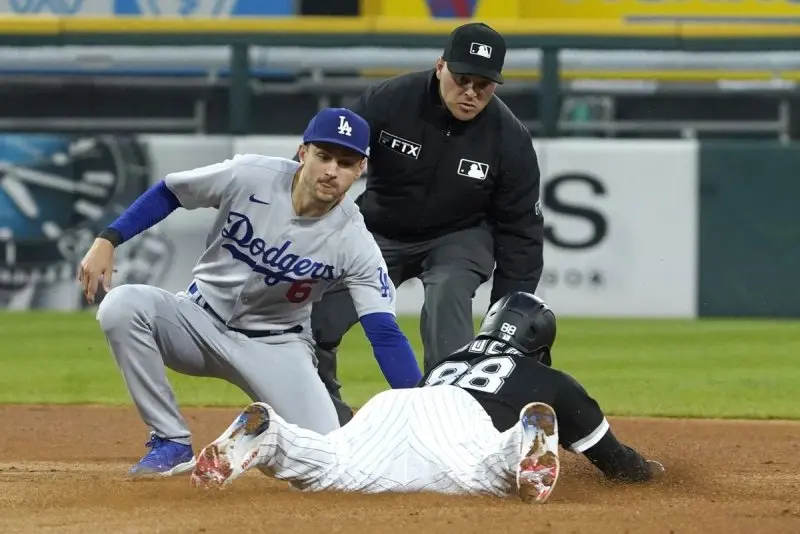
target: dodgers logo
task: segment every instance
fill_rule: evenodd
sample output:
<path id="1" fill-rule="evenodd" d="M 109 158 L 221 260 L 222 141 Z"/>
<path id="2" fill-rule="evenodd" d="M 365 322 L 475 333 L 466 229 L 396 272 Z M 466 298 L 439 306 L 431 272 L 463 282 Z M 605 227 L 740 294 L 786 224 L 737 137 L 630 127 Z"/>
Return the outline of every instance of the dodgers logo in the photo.
<path id="1" fill-rule="evenodd" d="M 390 280 L 388 273 L 382 267 L 378 267 L 378 279 L 381 295 L 381 297 L 386 298 L 390 298 L 391 289 Z"/>
<path id="2" fill-rule="evenodd" d="M 229 251 L 233 258 L 250 266 L 253 271 L 264 275 L 267 286 L 273 286 L 281 282 L 295 282 L 299 279 L 307 279 L 332 281 L 336 279 L 334 266 L 326 264 L 288 252 L 293 243 L 288 240 L 278 247 L 274 246 L 268 248 L 264 240 L 253 236 L 254 230 L 252 223 L 245 214 L 234 212 L 229 212 L 226 225 L 221 232 L 222 237 L 231 241 L 221 245 L 223 249 Z"/>

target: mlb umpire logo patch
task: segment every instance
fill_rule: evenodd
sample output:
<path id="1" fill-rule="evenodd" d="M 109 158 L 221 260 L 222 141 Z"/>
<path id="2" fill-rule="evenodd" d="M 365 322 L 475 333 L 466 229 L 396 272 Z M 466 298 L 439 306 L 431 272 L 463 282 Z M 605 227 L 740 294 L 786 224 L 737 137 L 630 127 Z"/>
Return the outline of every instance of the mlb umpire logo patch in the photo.
<path id="1" fill-rule="evenodd" d="M 488 174 L 489 170 L 489 166 L 487 164 L 467 159 L 461 159 L 459 163 L 458 172 L 459 175 L 476 179 L 484 180 Z"/>

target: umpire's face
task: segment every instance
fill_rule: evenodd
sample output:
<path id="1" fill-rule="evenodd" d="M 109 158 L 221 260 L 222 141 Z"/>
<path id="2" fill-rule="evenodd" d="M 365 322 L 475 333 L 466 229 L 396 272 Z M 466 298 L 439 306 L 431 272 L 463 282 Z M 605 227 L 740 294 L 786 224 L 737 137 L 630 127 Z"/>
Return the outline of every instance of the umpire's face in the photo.
<path id="1" fill-rule="evenodd" d="M 451 73 L 447 67 L 447 62 L 440 58 L 436 62 L 436 74 L 439 81 L 439 89 L 441 98 L 449 111 L 457 120 L 468 121 L 473 119 L 483 111 L 495 92 L 496 83 L 486 78 L 475 75 L 460 75 Z"/>
<path id="2" fill-rule="evenodd" d="M 300 180 L 306 192 L 314 201 L 324 204 L 338 201 L 350 188 L 366 169 L 367 161 L 362 155 L 350 149 L 331 143 L 311 143 L 300 146 L 299 157 L 303 167 Z"/>

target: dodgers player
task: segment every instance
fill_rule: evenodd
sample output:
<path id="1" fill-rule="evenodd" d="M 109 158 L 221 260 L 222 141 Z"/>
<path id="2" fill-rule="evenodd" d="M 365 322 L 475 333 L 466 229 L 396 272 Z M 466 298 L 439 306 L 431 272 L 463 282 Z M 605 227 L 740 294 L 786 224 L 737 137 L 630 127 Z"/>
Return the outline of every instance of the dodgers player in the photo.
<path id="1" fill-rule="evenodd" d="M 267 401 L 288 421 L 324 434 L 340 426 L 331 400 L 316 371 L 310 324 L 311 306 L 331 284 L 342 283 L 349 288 L 381 369 L 392 387 L 413 387 L 422 376 L 410 346 L 394 318 L 395 291 L 377 245 L 365 227 L 360 212 L 346 192 L 366 168 L 370 128 L 360 116 L 343 108 L 322 109 L 309 123 L 299 149 L 300 161 L 248 154 L 205 167 L 170 174 L 133 203 L 121 217 L 99 235 L 80 265 L 79 275 L 86 298 L 92 302 L 99 281 L 109 288 L 115 247 L 164 218 L 175 209 L 215 208 L 219 211 L 207 239 L 207 247 L 194 268 L 187 291 L 175 294 L 147 285 L 122 285 L 111 289 L 98 308 L 97 318 L 141 417 L 151 429 L 150 452 L 131 469 L 131 475 L 172 475 L 190 470 L 195 463 L 189 431 L 167 379 L 164 366 L 187 375 L 223 378 L 241 388 L 251 399 Z"/>

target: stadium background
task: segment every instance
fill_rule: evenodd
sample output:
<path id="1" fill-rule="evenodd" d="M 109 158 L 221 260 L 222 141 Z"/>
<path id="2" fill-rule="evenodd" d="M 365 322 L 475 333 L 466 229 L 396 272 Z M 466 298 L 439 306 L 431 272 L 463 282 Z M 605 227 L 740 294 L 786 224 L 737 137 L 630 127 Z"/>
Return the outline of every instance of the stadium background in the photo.
<path id="1" fill-rule="evenodd" d="M 489 21 L 508 36 L 507 83 L 497 91 L 542 143 L 548 263 L 541 290 L 567 315 L 661 316 L 797 316 L 800 306 L 783 288 L 793 280 L 800 258 L 794 251 L 795 234 L 785 226 L 793 211 L 774 210 L 795 192 L 796 84 L 800 55 L 791 48 L 800 42 L 799 4 L 786 1 L 711 2 L 707 1 L 518 1 L 366 0 L 354 2 L 215 0 L 5 0 L 0 6 L 6 31 L 0 35 L 1 127 L 10 148 L 15 136 L 36 146 L 36 135 L 61 135 L 63 144 L 78 135 L 127 135 L 137 162 L 115 161 L 103 165 L 148 167 L 138 178 L 140 189 L 171 171 L 206 160 L 205 154 L 229 155 L 243 137 L 262 150 L 294 143 L 310 115 L 324 105 L 345 105 L 371 83 L 410 69 L 428 68 L 440 50 L 445 35 L 465 16 Z M 66 273 L 79 254 L 71 244 L 117 214 L 137 191 L 129 179 L 122 198 L 107 196 L 95 218 L 72 212 L 59 240 L 48 236 L 39 220 L 23 213 L 6 189 L 0 201 L 7 211 L 0 229 L 0 241 L 6 242 L 0 288 L 8 308 L 44 307 L 81 308 L 80 298 L 64 287 Z M 194 258 L 194 250 L 151 272 L 150 281 L 178 291 Z M 185 148 L 182 158 L 169 157 L 164 143 L 182 144 L 189 146 L 202 134 L 219 148 L 195 155 Z M 415 281 L 403 288 L 402 312 L 418 310 L 421 288 Z M 171 222 L 158 226 L 147 246 L 168 249 Z M 755 183 L 746 175 L 767 160 L 772 171 Z M 665 165 L 652 166 L 662 148 L 678 155 Z M 207 215 L 190 214 L 187 224 L 199 232 Z M 50 203 L 66 210 L 71 197 L 63 192 Z M 32 278 L 49 280 L 47 289 L 29 290 Z M 477 315 L 485 308 L 485 287 L 474 305 Z M 683 183 L 684 193 L 664 196 L 676 182 Z M 79 179 L 70 166 L 58 169 L 68 179 Z M 147 135 L 165 135 L 168 140 L 150 143 Z M 141 280 L 141 269 L 131 269 L 130 280 Z M 648 205 L 650 217 L 642 220 L 641 206 Z M 649 140 L 650 144 L 624 144 L 633 140 Z M 20 157 L 7 147 L 6 157 Z"/>
<path id="2" fill-rule="evenodd" d="M 509 44 L 508 83 L 498 92 L 531 130 L 542 163 L 547 267 L 539 292 L 553 304 L 560 318 L 555 364 L 577 376 L 608 411 L 621 437 L 664 459 L 671 477 L 655 488 L 627 489 L 604 486 L 580 459 L 566 458 L 567 472 L 546 513 L 549 531 L 665 531 L 794 532 L 800 512 L 796 499 L 800 427 L 795 423 L 712 422 L 706 418 L 798 420 L 800 334 L 797 273 L 800 268 L 797 87 L 800 65 L 800 4 L 787 0 L 702 1 L 698 0 L 317 1 L 259 0 L 0 0 L 0 294 L 0 418 L 5 459 L 0 462 L 0 531 L 249 531 L 256 505 L 266 512 L 257 524 L 269 528 L 471 531 L 528 529 L 514 505 L 480 501 L 303 499 L 253 476 L 220 501 L 192 494 L 180 479 L 152 485 L 120 485 L 125 468 L 140 455 L 144 433 L 88 306 L 82 302 L 73 271 L 96 232 L 164 173 L 214 162 L 241 150 L 290 155 L 308 118 L 321 106 L 346 104 L 369 84 L 399 72 L 431 66 L 452 27 L 471 18 L 487 21 L 506 34 Z M 181 211 L 119 250 L 115 283 L 145 282 L 178 291 L 185 285 L 212 213 Z M 169 374 L 201 442 L 216 435 L 245 400 L 240 391 L 220 381 Z M 359 327 L 352 330 L 342 347 L 341 374 L 346 398 L 357 405 L 386 387 Z M 417 320 L 421 294 L 419 284 L 410 281 L 400 289 L 401 326 L 421 357 Z M 475 316 L 485 311 L 486 287 L 476 297 Z M 630 419 L 622 416 L 658 416 L 675 420 Z M 219 411 L 187 407 L 222 406 Z"/>

